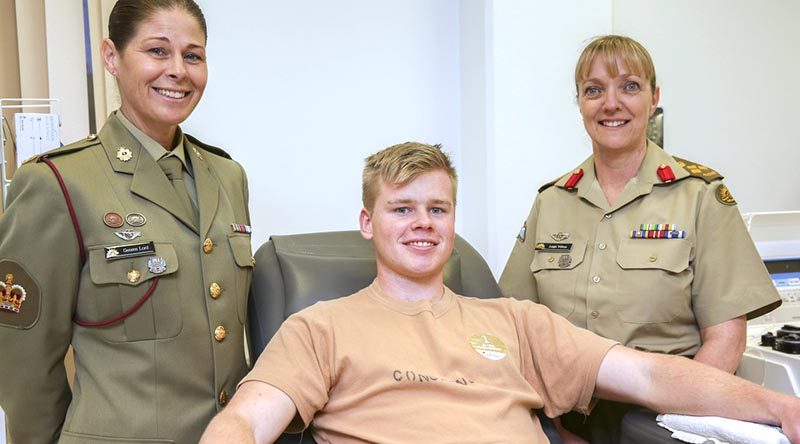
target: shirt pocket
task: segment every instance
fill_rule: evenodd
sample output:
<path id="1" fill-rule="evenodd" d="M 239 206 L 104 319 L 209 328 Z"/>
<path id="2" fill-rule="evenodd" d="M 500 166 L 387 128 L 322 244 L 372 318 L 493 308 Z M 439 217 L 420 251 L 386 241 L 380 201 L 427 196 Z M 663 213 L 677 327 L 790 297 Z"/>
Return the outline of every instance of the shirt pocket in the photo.
<path id="1" fill-rule="evenodd" d="M 649 323 L 664 323 L 669 322 L 691 310 L 691 286 L 692 272 L 690 266 L 691 243 L 684 239 L 626 239 L 620 244 L 616 259 L 621 272 L 616 291 L 619 298 L 617 314 L 623 322 L 644 324 Z"/>
<path id="2" fill-rule="evenodd" d="M 572 244 L 570 251 L 556 251 L 536 250 L 530 268 L 535 280 L 539 301 L 555 313 L 567 317 L 573 312 L 576 302 L 576 296 L 575 291 L 578 277 L 585 255 L 586 241 L 575 239 Z"/>
<path id="3" fill-rule="evenodd" d="M 89 270 L 91 282 L 82 282 L 77 314 L 81 320 L 96 322 L 103 321 L 119 315 L 137 303 L 155 283 L 156 288 L 147 300 L 134 312 L 122 320 L 109 326 L 95 327 L 110 342 L 125 342 L 171 338 L 177 336 L 182 328 L 182 307 L 177 272 L 179 268 L 178 258 L 173 245 L 167 242 L 154 242 L 155 254 L 107 261 L 104 246 L 89 247 Z M 159 256 L 164 260 L 163 271 L 159 273 L 157 267 L 149 267 L 148 261 Z"/>
<path id="4" fill-rule="evenodd" d="M 251 243 L 251 236 L 247 234 L 229 234 L 228 238 L 232 254 L 235 262 L 237 266 L 235 272 L 235 280 L 237 300 L 237 310 L 240 322 L 245 323 L 248 297 L 252 270 L 254 266 Z"/>

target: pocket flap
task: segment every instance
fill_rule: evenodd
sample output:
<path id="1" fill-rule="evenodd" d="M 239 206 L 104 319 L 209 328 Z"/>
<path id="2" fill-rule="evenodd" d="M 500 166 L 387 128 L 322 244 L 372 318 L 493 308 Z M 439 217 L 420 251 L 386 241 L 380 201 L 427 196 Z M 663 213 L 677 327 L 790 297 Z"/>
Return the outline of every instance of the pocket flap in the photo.
<path id="1" fill-rule="evenodd" d="M 235 261 L 240 267 L 253 267 L 253 258 L 251 246 L 251 236 L 246 234 L 229 234 L 228 238 Z"/>
<path id="2" fill-rule="evenodd" d="M 531 264 L 530 268 L 533 273 L 542 270 L 566 270 L 573 269 L 583 262 L 586 246 L 586 241 L 575 239 L 572 244 L 571 250 L 567 251 L 549 251 L 539 250 L 535 251 L 534 258 Z"/>
<path id="3" fill-rule="evenodd" d="M 691 243 L 685 239 L 626 239 L 620 245 L 616 260 L 620 267 L 624 269 L 661 269 L 674 273 L 678 273 L 688 268 L 691 249 Z"/>
<path id="4" fill-rule="evenodd" d="M 155 248 L 155 254 L 114 260 L 106 260 L 105 246 L 89 247 L 89 266 L 92 282 L 96 284 L 121 284 L 131 286 L 137 286 L 155 277 L 167 275 L 175 273 L 179 266 L 176 252 L 172 243 L 164 242 L 154 242 Z M 158 257 L 163 258 L 164 263 L 159 265 L 165 270 L 159 273 L 153 272 L 158 270 L 158 266 L 150 267 L 147 262 Z M 138 275 L 128 275 L 138 271 Z"/>

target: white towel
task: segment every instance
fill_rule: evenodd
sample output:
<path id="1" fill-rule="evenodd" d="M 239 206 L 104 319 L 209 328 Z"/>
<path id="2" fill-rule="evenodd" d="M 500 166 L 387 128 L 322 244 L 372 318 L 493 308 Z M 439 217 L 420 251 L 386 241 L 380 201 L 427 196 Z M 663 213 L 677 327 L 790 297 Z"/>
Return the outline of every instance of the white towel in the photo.
<path id="1" fill-rule="evenodd" d="M 731 444 L 791 444 L 779 427 L 712 416 L 701 417 L 672 414 L 661 414 L 656 417 L 658 425 L 673 432 L 672 437 L 688 443 L 701 444 L 710 441 L 716 444 L 726 443 Z"/>

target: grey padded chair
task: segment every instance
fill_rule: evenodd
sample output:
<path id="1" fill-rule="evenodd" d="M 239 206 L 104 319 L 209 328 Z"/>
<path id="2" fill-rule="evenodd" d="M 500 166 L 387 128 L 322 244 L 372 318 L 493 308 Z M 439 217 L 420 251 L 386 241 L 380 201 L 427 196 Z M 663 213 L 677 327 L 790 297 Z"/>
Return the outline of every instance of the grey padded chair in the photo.
<path id="1" fill-rule="evenodd" d="M 256 251 L 255 257 L 256 263 L 253 274 L 248 308 L 251 355 L 254 361 L 287 317 L 319 301 L 332 299 L 352 294 L 369 285 L 376 276 L 375 255 L 372 242 L 363 239 L 359 231 L 341 231 L 278 236 L 274 236 Z M 501 297 L 501 292 L 487 264 L 478 252 L 457 234 L 453 252 L 445 267 L 445 284 L 457 294 L 486 298 Z M 285 434 L 277 443 L 313 443 L 310 434 L 304 432 L 303 436 Z M 545 417 L 542 422 L 551 442 L 560 442 L 551 427 Z"/>

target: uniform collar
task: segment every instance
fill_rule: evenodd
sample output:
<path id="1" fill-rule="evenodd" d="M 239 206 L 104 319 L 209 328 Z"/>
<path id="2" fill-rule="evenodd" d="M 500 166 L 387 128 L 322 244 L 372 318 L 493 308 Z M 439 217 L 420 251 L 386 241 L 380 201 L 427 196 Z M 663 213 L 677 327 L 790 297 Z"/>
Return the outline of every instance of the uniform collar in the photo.
<path id="1" fill-rule="evenodd" d="M 107 155 L 109 163 L 115 172 L 125 174 L 132 175 L 130 186 L 131 192 L 165 209 L 198 234 L 200 230 L 194 220 L 194 216 L 184 206 L 175 193 L 165 193 L 164 190 L 173 188 L 171 184 L 155 160 L 147 151 L 138 140 L 125 126 L 120 119 L 120 113 L 112 113 L 109 117 L 98 136 Z M 217 199 L 216 187 L 213 183 L 213 199 Z M 198 184 L 198 194 L 202 195 Z M 209 182 L 204 176 L 204 183 Z M 201 201 L 201 212 L 204 207 Z M 217 203 L 214 202 L 214 211 Z"/>
<path id="2" fill-rule="evenodd" d="M 122 124 L 134 137 L 141 145 L 156 161 L 169 156 L 177 157 L 181 162 L 184 168 L 193 176 L 191 164 L 187 160 L 184 145 L 184 137 L 181 128 L 178 126 L 175 137 L 178 141 L 177 145 L 170 151 L 166 149 L 161 145 L 142 131 L 126 118 L 120 110 L 116 110 L 114 114 Z"/>
<path id="3" fill-rule="evenodd" d="M 670 185 L 690 175 L 681 167 L 675 159 L 652 141 L 647 140 L 646 152 L 635 177 L 631 178 L 613 208 L 609 206 L 596 178 L 593 155 L 584 160 L 580 165 L 556 181 L 555 186 L 563 188 L 573 173 L 579 170 L 583 169 L 583 177 L 574 187 L 577 196 L 586 200 L 605 210 L 610 211 L 620 208 L 639 196 L 649 194 L 654 186 Z M 662 165 L 670 168 L 675 176 L 675 180 L 668 183 L 663 182 L 658 174 L 658 170 Z"/>

